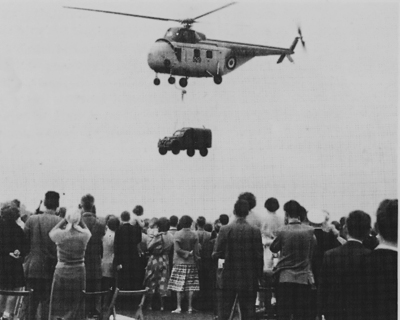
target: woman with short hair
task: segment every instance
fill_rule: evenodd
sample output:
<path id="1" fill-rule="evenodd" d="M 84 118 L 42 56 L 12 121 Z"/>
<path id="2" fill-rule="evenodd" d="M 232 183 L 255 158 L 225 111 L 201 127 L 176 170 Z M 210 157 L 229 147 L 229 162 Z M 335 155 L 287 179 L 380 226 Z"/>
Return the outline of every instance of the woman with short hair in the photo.
<path id="1" fill-rule="evenodd" d="M 196 264 L 200 257 L 199 254 L 199 244 L 197 234 L 191 230 L 191 227 L 193 220 L 190 216 L 185 215 L 180 218 L 179 225 L 183 228 L 174 234 L 174 255 L 172 272 L 168 286 L 168 289 L 177 292 L 177 309 L 171 312 L 174 313 L 182 313 L 181 304 L 183 296 L 186 292 L 188 295 L 188 314 L 193 312 L 192 304 L 193 292 L 200 290 L 198 272 Z"/>
<path id="2" fill-rule="evenodd" d="M 85 318 L 85 306 L 83 292 L 86 287 L 86 274 L 84 260 L 86 247 L 91 235 L 89 230 L 81 219 L 81 212 L 78 208 L 68 209 L 64 218 L 50 231 L 49 235 L 52 241 L 56 243 L 58 260 L 54 274 L 51 293 L 49 319 L 75 319 L 80 320 Z"/>

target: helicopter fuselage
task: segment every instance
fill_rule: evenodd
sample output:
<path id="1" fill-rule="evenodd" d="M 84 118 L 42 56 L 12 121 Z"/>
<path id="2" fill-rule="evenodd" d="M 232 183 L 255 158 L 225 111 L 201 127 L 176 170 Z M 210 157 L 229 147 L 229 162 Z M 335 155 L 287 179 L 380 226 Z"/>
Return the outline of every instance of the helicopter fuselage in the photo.
<path id="1" fill-rule="evenodd" d="M 205 35 L 188 28 L 170 28 L 163 38 L 157 40 L 151 48 L 148 55 L 148 65 L 157 73 L 162 73 L 186 77 L 221 77 L 235 70 L 240 66 L 254 57 L 258 56 L 275 55 L 289 55 L 294 53 L 295 42 L 290 49 L 265 46 L 218 40 L 206 39 Z M 295 41 L 297 44 L 297 37 Z"/>

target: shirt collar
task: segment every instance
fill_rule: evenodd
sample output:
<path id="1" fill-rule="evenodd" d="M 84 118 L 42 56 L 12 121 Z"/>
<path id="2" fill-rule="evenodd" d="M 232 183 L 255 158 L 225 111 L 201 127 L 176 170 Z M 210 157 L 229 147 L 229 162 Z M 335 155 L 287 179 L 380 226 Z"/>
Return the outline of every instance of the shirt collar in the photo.
<path id="1" fill-rule="evenodd" d="M 394 252 L 398 252 L 398 248 L 396 246 L 385 243 L 382 243 L 378 245 L 375 249 L 376 250 L 382 249 L 396 251 Z"/>
<path id="2" fill-rule="evenodd" d="M 348 242 L 352 241 L 357 242 L 361 244 L 362 244 L 362 241 L 357 239 L 351 238 L 353 237 L 348 236 L 347 242 L 348 240 Z"/>

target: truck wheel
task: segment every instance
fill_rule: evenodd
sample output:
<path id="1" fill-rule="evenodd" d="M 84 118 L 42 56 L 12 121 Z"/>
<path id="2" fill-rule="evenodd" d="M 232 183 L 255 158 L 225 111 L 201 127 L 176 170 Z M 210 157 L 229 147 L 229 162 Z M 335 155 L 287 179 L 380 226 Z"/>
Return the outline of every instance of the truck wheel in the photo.
<path id="1" fill-rule="evenodd" d="M 193 157 L 195 153 L 195 150 L 193 149 L 187 149 L 187 154 L 189 157 Z"/>
<path id="2" fill-rule="evenodd" d="M 159 152 L 161 155 L 165 155 L 166 154 L 168 150 L 165 148 L 161 147 L 160 149 L 159 147 Z"/>
<path id="3" fill-rule="evenodd" d="M 208 153 L 208 149 L 206 148 L 202 149 L 200 149 L 200 152 L 201 156 L 205 157 L 205 155 L 206 157 Z"/>
<path id="4" fill-rule="evenodd" d="M 174 155 L 178 155 L 180 153 L 180 149 L 178 148 L 174 148 L 173 150 L 172 148 L 172 152 Z"/>

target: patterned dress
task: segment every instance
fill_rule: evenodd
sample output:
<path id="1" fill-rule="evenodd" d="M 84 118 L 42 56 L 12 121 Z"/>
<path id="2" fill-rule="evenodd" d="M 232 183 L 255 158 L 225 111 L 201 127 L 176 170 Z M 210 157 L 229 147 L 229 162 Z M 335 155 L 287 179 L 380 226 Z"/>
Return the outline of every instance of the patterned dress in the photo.
<path id="1" fill-rule="evenodd" d="M 162 232 L 150 237 L 148 244 L 148 250 L 150 253 L 150 255 L 146 269 L 144 282 L 144 286 L 149 288 L 148 294 L 151 295 L 156 292 L 160 293 L 161 297 L 164 297 L 168 295 L 168 290 L 167 290 L 169 278 L 170 271 L 169 258 L 170 253 L 173 249 L 173 237 L 168 233 Z"/>

